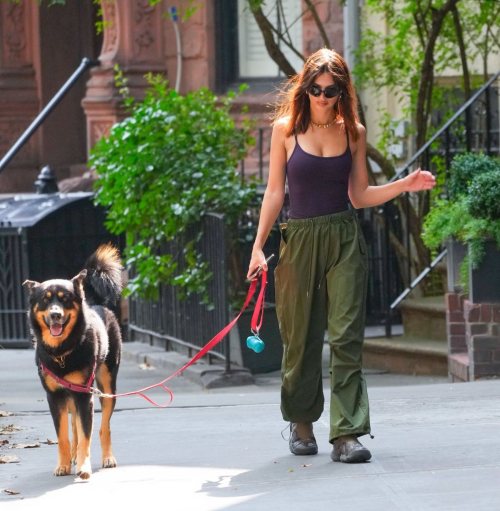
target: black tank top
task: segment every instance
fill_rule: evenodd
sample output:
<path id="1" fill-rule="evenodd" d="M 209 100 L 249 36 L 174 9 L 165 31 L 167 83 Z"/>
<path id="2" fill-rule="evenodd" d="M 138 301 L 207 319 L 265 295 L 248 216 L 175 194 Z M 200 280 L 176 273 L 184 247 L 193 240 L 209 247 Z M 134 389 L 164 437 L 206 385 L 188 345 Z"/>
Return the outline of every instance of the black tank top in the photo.
<path id="1" fill-rule="evenodd" d="M 290 206 L 288 218 L 307 218 L 340 212 L 348 209 L 348 181 L 352 163 L 352 155 L 350 151 L 348 133 L 346 129 L 347 147 L 343 154 L 331 157 L 320 157 L 306 152 L 301 148 L 295 134 L 295 146 L 292 154 L 286 165 L 286 173 L 288 180 Z"/>

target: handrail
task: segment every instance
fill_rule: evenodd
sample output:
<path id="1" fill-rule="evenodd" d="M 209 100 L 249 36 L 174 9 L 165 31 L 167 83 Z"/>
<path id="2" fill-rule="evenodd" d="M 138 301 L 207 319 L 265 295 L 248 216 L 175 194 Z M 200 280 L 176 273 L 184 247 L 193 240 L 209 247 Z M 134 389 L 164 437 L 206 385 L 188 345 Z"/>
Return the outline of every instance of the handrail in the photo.
<path id="1" fill-rule="evenodd" d="M 79 66 L 66 82 L 25 131 L 11 148 L 0 161 L 0 174 L 11 160 L 28 140 L 57 104 L 64 96 L 84 72 L 89 68 L 100 65 L 100 61 L 95 59 L 84 58 Z"/>
<path id="2" fill-rule="evenodd" d="M 430 264 L 430 265 L 425 268 L 410 284 L 394 301 L 390 306 L 391 310 L 395 308 L 420 282 L 437 264 L 447 253 L 448 249 L 444 249 Z"/>
<path id="3" fill-rule="evenodd" d="M 401 170 L 397 172 L 388 182 L 388 184 L 400 178 L 403 173 L 406 173 L 409 168 L 430 146 L 443 132 L 447 130 L 452 123 L 471 105 L 500 75 L 500 70 L 495 75 L 476 92 L 437 132 L 424 144 L 404 166 Z"/>

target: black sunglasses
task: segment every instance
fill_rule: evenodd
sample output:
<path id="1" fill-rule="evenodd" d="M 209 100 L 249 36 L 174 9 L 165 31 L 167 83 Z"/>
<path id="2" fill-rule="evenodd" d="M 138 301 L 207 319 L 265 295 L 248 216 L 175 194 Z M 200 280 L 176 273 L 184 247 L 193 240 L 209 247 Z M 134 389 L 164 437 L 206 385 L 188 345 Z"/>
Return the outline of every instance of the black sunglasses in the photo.
<path id="1" fill-rule="evenodd" d="M 330 99 L 336 96 L 340 93 L 340 88 L 334 85 L 335 86 L 330 86 L 323 90 L 319 86 L 315 85 L 311 85 L 313 86 L 309 87 L 308 92 L 315 97 L 320 97 L 322 93 L 324 93 L 326 98 Z"/>

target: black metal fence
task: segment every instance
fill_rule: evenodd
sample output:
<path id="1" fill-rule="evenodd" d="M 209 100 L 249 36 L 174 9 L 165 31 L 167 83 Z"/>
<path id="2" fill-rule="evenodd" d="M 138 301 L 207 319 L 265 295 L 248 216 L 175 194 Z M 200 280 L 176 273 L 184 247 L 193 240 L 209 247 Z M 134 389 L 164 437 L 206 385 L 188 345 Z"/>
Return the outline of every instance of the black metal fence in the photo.
<path id="1" fill-rule="evenodd" d="M 29 335 L 27 317 L 27 307 L 25 293 L 21 285 L 28 276 L 26 265 L 26 231 L 19 233 L 17 229 L 2 229 L 0 233 L 0 345 L 16 347 L 27 346 L 29 342 Z"/>
<path id="2" fill-rule="evenodd" d="M 204 217 L 202 226 L 204 233 L 197 247 L 200 251 L 204 260 L 208 262 L 213 275 L 209 285 L 209 297 L 214 305 L 213 310 L 209 310 L 205 305 L 200 305 L 201 296 L 195 293 L 186 301 L 179 299 L 175 286 L 160 284 L 159 289 L 159 299 L 154 301 L 131 297 L 129 301 L 129 340 L 138 340 L 170 350 L 173 344 L 184 347 L 190 355 L 197 351 L 230 322 L 230 316 L 228 290 L 228 274 L 226 224 L 224 215 L 208 214 Z M 172 254 L 181 271 L 185 264 L 182 252 L 183 241 L 193 238 L 200 225 L 190 228 L 176 240 L 163 243 L 160 249 L 161 254 Z M 229 365 L 229 335 L 225 340 L 214 347 L 210 355 L 226 360 Z"/>

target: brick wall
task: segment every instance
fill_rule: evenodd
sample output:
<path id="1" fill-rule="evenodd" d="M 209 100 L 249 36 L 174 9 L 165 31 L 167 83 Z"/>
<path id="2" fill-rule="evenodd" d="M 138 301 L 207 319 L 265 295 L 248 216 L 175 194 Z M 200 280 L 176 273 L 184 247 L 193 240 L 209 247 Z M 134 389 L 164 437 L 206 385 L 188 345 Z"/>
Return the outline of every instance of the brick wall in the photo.
<path id="1" fill-rule="evenodd" d="M 500 377 L 500 303 L 473 303 L 462 294 L 456 293 L 446 293 L 447 313 L 447 328 L 449 363 L 449 374 L 451 381 L 473 381 L 485 378 Z"/>
<path id="2" fill-rule="evenodd" d="M 465 332 L 465 320 L 463 310 L 463 302 L 464 300 L 460 294 L 456 293 L 446 293 L 446 304 L 447 308 L 446 315 L 446 322 L 448 342 L 448 350 L 449 354 L 459 353 L 467 351 L 467 348 Z"/>

